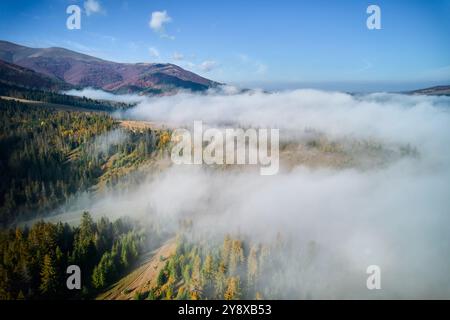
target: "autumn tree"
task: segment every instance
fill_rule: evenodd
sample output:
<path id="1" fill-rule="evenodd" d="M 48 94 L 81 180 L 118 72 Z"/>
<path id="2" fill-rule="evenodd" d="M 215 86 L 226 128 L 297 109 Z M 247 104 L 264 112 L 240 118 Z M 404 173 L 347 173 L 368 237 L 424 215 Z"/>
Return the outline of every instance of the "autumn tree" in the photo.
<path id="1" fill-rule="evenodd" d="M 201 271 L 201 259 L 199 255 L 195 255 L 195 257 L 193 263 L 191 278 L 191 283 L 190 281 L 191 287 L 191 292 L 195 292 L 194 296 L 198 299 L 200 298 L 203 284 L 202 282 Z"/>
<path id="2" fill-rule="evenodd" d="M 254 289 L 254 287 L 258 273 L 258 260 L 257 256 L 258 250 L 258 246 L 252 246 L 248 257 L 247 266 L 247 281 L 249 289 Z"/>
<path id="3" fill-rule="evenodd" d="M 54 261 L 50 255 L 46 254 L 44 257 L 44 261 L 42 266 L 40 290 L 43 295 L 48 296 L 55 294 L 57 290 L 58 284 L 58 279 L 55 267 Z"/>
<path id="4" fill-rule="evenodd" d="M 227 288 L 224 294 L 224 299 L 227 300 L 235 300 L 239 299 L 241 295 L 240 282 L 239 277 L 230 277 L 227 282 Z"/>
<path id="5" fill-rule="evenodd" d="M 218 269 L 216 273 L 214 284 L 215 284 L 215 293 L 216 297 L 221 298 L 222 298 L 225 289 L 226 273 L 226 269 L 225 264 L 222 260 L 219 265 Z"/>
<path id="6" fill-rule="evenodd" d="M 202 273 L 204 278 L 207 282 L 211 282 L 213 280 L 214 276 L 214 263 L 213 258 L 211 254 L 208 254 L 205 259 L 202 270 Z"/>
<path id="7" fill-rule="evenodd" d="M 244 253 L 241 240 L 233 240 L 231 243 L 231 251 L 229 255 L 229 274 L 233 275 L 234 274 L 235 274 L 238 268 L 244 261 Z"/>
<path id="8" fill-rule="evenodd" d="M 232 241 L 229 235 L 226 235 L 224 239 L 224 240 L 221 253 L 221 257 L 222 261 L 226 267 L 228 264 L 228 262 L 231 250 Z"/>
<path id="9" fill-rule="evenodd" d="M 164 268 L 162 269 L 161 269 L 157 277 L 157 285 L 160 287 L 165 284 L 167 280 L 167 276 L 165 268 Z"/>

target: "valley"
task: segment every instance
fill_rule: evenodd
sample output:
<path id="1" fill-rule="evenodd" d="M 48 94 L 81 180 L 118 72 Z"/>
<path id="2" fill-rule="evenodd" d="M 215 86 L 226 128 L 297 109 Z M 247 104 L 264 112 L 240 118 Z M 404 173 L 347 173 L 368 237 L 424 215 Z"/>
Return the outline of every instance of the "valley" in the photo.
<path id="1" fill-rule="evenodd" d="M 0 299 L 194 300 L 201 299 L 337 299 L 415 297 L 421 294 L 439 298 L 448 296 L 447 287 L 432 291 L 447 265 L 446 229 L 448 158 L 445 151 L 448 144 L 448 86 L 441 86 L 399 94 L 383 93 L 355 94 L 307 89 L 272 92 L 223 86 L 172 64 L 150 63 L 123 64 L 104 60 L 61 48 L 33 48 L 2 41 L 0 45 L 0 285 Z M 181 165 L 174 163 L 171 153 L 176 142 L 175 129 L 189 129 L 198 118 L 217 131 L 276 128 L 279 132 L 279 173 L 261 177 L 258 165 L 245 164 Z M 375 262 L 387 268 L 390 285 L 381 294 L 365 290 L 366 267 Z M 411 273 L 420 274 L 426 255 L 438 262 L 432 267 L 440 277 L 418 278 L 416 291 L 403 288 L 407 275 L 402 268 L 407 261 L 413 266 Z M 71 264 L 82 266 L 82 289 L 70 292 L 64 285 L 64 269 Z M 233 151 L 249 149 L 250 141 L 233 145 Z M 200 139 L 202 150 L 212 141 Z"/>

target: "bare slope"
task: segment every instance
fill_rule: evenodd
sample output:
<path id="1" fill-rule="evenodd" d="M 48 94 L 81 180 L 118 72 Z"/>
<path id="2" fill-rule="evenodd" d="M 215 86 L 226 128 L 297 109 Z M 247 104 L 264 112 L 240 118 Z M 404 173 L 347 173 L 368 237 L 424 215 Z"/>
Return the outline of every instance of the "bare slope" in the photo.
<path id="1" fill-rule="evenodd" d="M 159 273 L 165 265 L 167 259 L 175 253 L 176 247 L 175 239 L 171 239 L 158 249 L 144 255 L 136 269 L 120 280 L 105 292 L 99 295 L 96 299 L 103 300 L 129 300 L 133 299 L 136 293 L 144 293 L 148 291 L 153 287 L 156 286 L 156 280 Z"/>

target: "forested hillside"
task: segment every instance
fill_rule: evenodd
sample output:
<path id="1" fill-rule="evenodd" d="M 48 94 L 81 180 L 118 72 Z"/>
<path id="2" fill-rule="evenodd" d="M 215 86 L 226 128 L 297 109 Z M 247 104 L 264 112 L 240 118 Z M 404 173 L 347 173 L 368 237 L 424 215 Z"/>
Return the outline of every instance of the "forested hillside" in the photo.
<path id="1" fill-rule="evenodd" d="M 51 91 L 46 91 L 35 89 L 26 88 L 26 87 L 8 84 L 0 81 L 0 96 L 14 97 L 15 98 L 49 103 L 65 105 L 76 108 L 81 108 L 96 111 L 104 111 L 111 112 L 125 109 L 130 107 L 131 105 L 125 103 L 119 102 L 95 100 L 84 97 L 78 97 L 59 93 Z"/>
<path id="2" fill-rule="evenodd" d="M 176 253 L 168 259 L 157 277 L 156 285 L 148 291 L 138 293 L 134 298 L 151 300 L 168 299 L 194 300 L 203 299 L 223 299 L 227 300 L 250 299 L 264 299 L 287 298 L 300 289 L 294 283 L 290 284 L 284 281 L 287 264 L 299 272 L 309 269 L 316 256 L 318 249 L 316 243 L 312 242 L 307 243 L 304 248 L 296 249 L 292 248 L 279 236 L 275 240 L 270 242 L 258 243 L 240 236 L 234 236 L 226 235 L 222 243 L 208 238 L 202 238 L 189 242 L 189 238 L 179 234 L 177 241 Z M 285 255 L 286 251 L 292 253 L 292 259 L 286 262 Z M 306 287 L 303 291 L 307 294 Z"/>
<path id="3" fill-rule="evenodd" d="M 107 113 L 63 111 L 14 101 L 0 99 L 0 173 L 2 177 L 0 184 L 0 227 L 23 218 L 33 218 L 47 214 L 79 192 L 86 191 L 95 186 L 104 174 L 108 177 L 107 183 L 117 181 L 117 169 L 112 175 L 109 170 L 130 166 L 136 166 L 147 159 L 161 148 L 160 141 L 161 132 L 148 129 L 134 132 L 120 129 L 116 121 Z"/>
<path id="4" fill-rule="evenodd" d="M 95 223 L 88 212 L 82 214 L 81 225 L 74 227 L 61 223 L 56 224 L 41 222 L 36 223 L 29 229 L 12 229 L 5 231 L 0 231 L 0 299 L 68 299 L 91 298 L 101 289 L 110 284 L 127 270 L 138 258 L 140 253 L 147 248 L 158 244 L 159 236 L 149 223 L 144 226 L 135 221 L 125 218 L 111 222 L 106 218 L 102 218 Z M 69 265 L 78 265 L 81 269 L 81 276 L 82 290 L 68 290 L 66 286 L 67 275 L 66 270 Z"/>

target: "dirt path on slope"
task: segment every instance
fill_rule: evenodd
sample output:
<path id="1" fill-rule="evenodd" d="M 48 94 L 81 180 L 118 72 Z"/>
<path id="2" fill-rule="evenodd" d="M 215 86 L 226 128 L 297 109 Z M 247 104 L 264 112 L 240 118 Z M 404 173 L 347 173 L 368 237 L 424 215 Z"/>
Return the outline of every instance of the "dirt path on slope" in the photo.
<path id="1" fill-rule="evenodd" d="M 156 285 L 156 279 L 161 269 L 165 266 L 167 258 L 171 257 L 175 253 L 176 247 L 176 243 L 175 238 L 169 240 L 158 249 L 143 256 L 141 264 L 133 271 L 118 281 L 107 291 L 101 294 L 96 298 L 99 300 L 129 300 L 133 299 L 136 293 L 146 292 Z"/>

